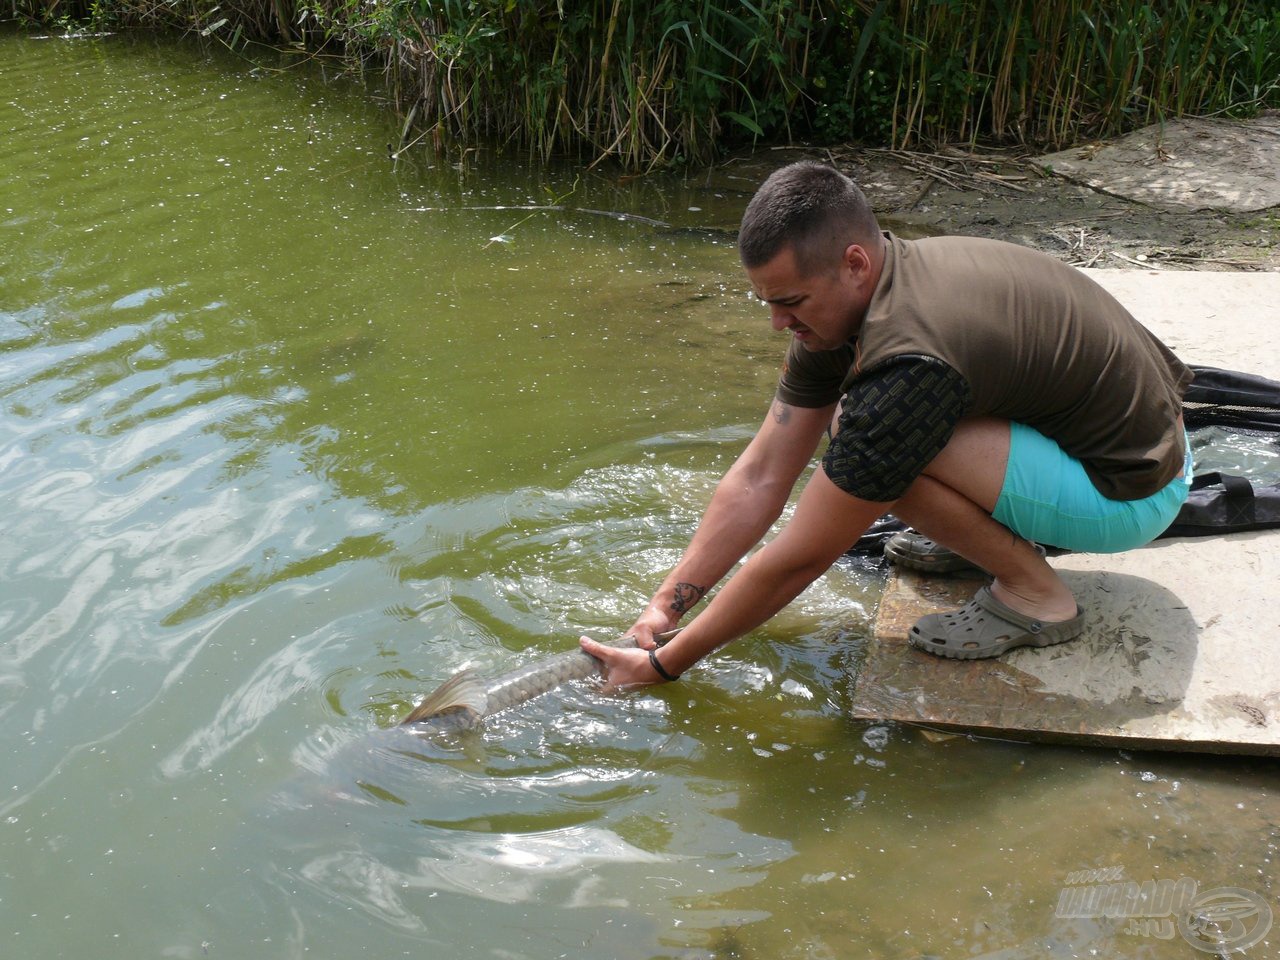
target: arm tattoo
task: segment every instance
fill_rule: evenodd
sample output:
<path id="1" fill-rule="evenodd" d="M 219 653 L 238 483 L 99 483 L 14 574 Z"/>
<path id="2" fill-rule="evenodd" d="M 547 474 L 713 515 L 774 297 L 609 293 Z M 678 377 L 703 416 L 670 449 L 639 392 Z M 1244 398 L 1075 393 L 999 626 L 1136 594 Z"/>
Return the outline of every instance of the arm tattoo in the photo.
<path id="1" fill-rule="evenodd" d="M 780 400 L 775 400 L 771 409 L 771 414 L 776 423 L 781 425 L 787 423 L 791 415 L 791 407 L 787 404 Z"/>
<path id="2" fill-rule="evenodd" d="M 675 584 L 673 601 L 669 607 L 677 613 L 682 614 L 695 605 L 709 589 L 683 582 Z"/>

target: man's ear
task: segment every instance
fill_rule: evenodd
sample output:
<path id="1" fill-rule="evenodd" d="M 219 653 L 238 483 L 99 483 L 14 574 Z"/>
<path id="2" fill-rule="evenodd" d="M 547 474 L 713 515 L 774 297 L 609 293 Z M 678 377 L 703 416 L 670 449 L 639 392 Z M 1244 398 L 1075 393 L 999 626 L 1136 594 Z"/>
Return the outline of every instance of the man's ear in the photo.
<path id="1" fill-rule="evenodd" d="M 871 262 L 870 255 L 864 247 L 856 243 L 850 243 L 845 249 L 843 258 L 845 266 L 856 276 L 860 278 L 868 275 L 871 269 Z"/>

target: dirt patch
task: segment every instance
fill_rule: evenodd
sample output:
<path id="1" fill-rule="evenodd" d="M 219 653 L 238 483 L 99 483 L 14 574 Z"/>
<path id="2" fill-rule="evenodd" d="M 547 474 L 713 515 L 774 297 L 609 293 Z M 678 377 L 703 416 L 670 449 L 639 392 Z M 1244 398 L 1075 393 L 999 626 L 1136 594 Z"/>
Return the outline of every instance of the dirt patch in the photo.
<path id="1" fill-rule="evenodd" d="M 773 168 L 804 157 L 833 163 L 858 181 L 887 227 L 907 235 L 960 234 L 1002 239 L 1045 251 L 1073 265 L 1112 268 L 1280 271 L 1280 208 L 1243 213 L 1165 209 L 1112 194 L 1047 172 L 1033 157 L 1011 151 L 974 153 L 965 149 L 944 148 L 933 154 L 846 147 L 820 150 L 774 149 L 732 159 L 715 170 L 709 180 L 739 192 L 746 183 L 758 184 Z"/>

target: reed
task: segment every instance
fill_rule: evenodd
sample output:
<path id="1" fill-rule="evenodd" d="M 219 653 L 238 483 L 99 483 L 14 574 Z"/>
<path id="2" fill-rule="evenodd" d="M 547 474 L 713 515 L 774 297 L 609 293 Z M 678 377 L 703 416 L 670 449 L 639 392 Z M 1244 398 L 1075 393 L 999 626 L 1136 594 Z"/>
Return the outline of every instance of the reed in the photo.
<path id="1" fill-rule="evenodd" d="M 353 69 L 382 71 L 403 109 L 403 145 L 426 142 L 443 151 L 488 145 L 544 157 L 568 154 L 633 170 L 712 159 L 730 148 L 755 141 L 859 141 L 902 148 L 952 142 L 1058 147 L 1183 114 L 1245 114 L 1280 103 L 1280 8 L 1271 0 L 612 0 L 589 3 L 572 0 L 10 0 L 15 17 L 192 30 L 236 47 L 250 42 L 299 43 L 340 53 Z"/>
<path id="2" fill-rule="evenodd" d="M 992 140 L 1054 146 L 1115 133 L 1166 117 L 1192 113 L 1243 112 L 1276 102 L 1280 87 L 1280 10 L 1267 3 L 1140 2 L 1136 0 L 936 0 L 930 3 L 899 3 L 875 42 L 879 68 L 896 76 L 891 140 L 899 148 L 922 142 Z"/>

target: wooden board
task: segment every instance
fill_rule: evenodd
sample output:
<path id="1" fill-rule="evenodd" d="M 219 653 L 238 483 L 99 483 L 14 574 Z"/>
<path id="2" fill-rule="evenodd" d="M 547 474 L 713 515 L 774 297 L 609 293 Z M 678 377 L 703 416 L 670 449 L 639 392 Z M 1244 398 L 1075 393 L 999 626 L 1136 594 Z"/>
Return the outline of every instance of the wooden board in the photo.
<path id="1" fill-rule="evenodd" d="M 1016 739 L 1101 744 L 1139 748 L 1280 756 L 1280 533 L 1255 533 L 1203 540 L 1171 540 L 1119 555 L 1064 555 L 1051 561 L 1071 586 L 1088 619 L 1084 637 L 1045 649 L 1022 648 L 995 660 L 953 661 L 916 651 L 905 642 L 908 629 L 920 616 L 966 603 L 981 581 L 892 573 L 877 613 L 873 638 L 855 684 L 852 713 L 860 719 L 891 720 Z"/>

